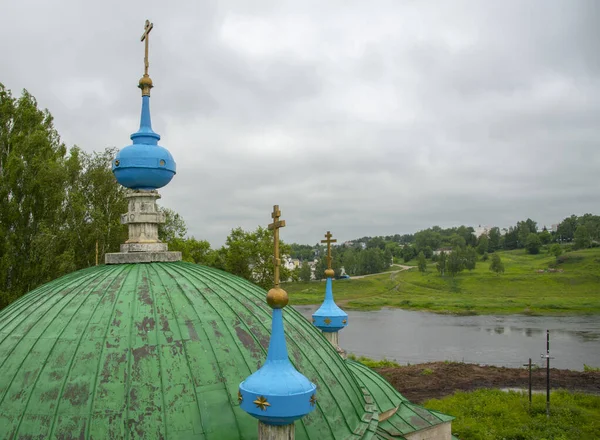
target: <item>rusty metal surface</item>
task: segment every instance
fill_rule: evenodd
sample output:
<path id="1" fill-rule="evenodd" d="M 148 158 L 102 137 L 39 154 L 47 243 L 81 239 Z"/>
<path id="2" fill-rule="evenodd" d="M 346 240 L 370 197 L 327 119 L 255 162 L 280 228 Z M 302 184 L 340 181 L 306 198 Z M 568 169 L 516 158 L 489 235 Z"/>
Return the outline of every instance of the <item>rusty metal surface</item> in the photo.
<path id="1" fill-rule="evenodd" d="M 348 359 L 347 364 L 356 379 L 368 394 L 364 399 L 368 401 L 370 397 L 378 413 L 379 422 L 377 428 L 377 434 L 383 438 L 403 438 L 407 434 L 453 420 L 453 417 L 434 411 L 429 410 L 421 406 L 413 404 L 405 398 L 386 381 L 383 377 L 364 365 Z"/>
<path id="2" fill-rule="evenodd" d="M 244 280 L 220 271 L 187 263 L 178 262 L 94 267 L 74 273 L 40 287 L 0 312 L 0 439 L 107 439 L 134 438 L 157 439 L 254 439 L 257 435 L 256 420 L 240 410 L 237 395 L 239 383 L 264 363 L 269 340 L 271 310 L 266 304 L 264 291 Z M 297 439 L 363 438 L 369 425 L 365 415 L 365 401 L 360 387 L 343 360 L 315 328 L 297 312 L 290 310 L 284 316 L 290 361 L 318 386 L 319 396 L 315 411 L 296 424 Z"/>

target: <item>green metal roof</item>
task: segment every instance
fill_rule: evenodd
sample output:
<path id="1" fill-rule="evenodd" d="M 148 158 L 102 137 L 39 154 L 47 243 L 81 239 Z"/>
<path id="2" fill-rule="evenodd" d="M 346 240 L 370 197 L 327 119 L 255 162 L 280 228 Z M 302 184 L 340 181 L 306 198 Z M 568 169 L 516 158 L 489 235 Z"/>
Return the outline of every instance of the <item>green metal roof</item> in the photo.
<path id="1" fill-rule="evenodd" d="M 413 404 L 406 399 L 381 376 L 366 366 L 355 361 L 347 360 L 347 364 L 362 388 L 366 401 L 371 403 L 377 414 L 378 422 L 375 432 L 378 438 L 387 439 L 404 438 L 405 435 L 422 429 L 426 429 L 439 424 L 451 421 L 455 418 L 417 405 Z"/>
<path id="2" fill-rule="evenodd" d="M 100 266 L 76 272 L 37 288 L 0 312 L 0 438 L 119 438 L 252 439 L 257 437 L 257 421 L 239 408 L 237 397 L 238 385 L 264 362 L 269 341 L 271 309 L 266 304 L 264 291 L 245 280 L 220 271 L 193 264 L 179 262 L 130 265 Z M 289 307 L 284 312 L 289 355 L 294 366 L 317 385 L 317 409 L 296 424 L 297 439 L 368 438 L 370 418 L 366 410 L 363 392 L 345 363 L 320 333 L 301 315 Z"/>

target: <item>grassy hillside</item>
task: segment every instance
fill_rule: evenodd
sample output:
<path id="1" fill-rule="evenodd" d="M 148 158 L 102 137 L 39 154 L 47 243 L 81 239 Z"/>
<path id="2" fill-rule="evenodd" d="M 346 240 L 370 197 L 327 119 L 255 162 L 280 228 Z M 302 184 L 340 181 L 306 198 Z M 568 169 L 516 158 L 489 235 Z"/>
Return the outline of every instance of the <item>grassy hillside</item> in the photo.
<path id="1" fill-rule="evenodd" d="M 514 392 L 507 393 L 497 390 L 480 390 L 468 393 L 460 392 L 440 400 L 433 399 L 425 403 L 426 408 L 434 409 L 457 417 L 452 423 L 452 433 L 464 440 L 525 439 L 597 439 L 600 431 L 600 397 L 561 390 L 553 392 L 551 396 L 551 417 L 547 419 L 545 408 L 545 396 L 540 394 L 533 395 L 530 410 L 526 393 Z"/>
<path id="2" fill-rule="evenodd" d="M 556 258 L 547 254 L 529 255 L 522 250 L 499 253 L 505 266 L 505 273 L 497 276 L 489 270 L 489 262 L 478 262 L 476 269 L 471 272 L 465 271 L 454 277 L 440 277 L 433 265 L 429 266 L 427 273 L 423 274 L 414 269 L 397 273 L 387 273 L 361 279 L 334 281 L 334 294 L 337 303 L 345 308 L 366 310 L 384 307 L 398 307 L 416 310 L 425 310 L 443 313 L 476 314 L 499 314 L 515 313 L 538 314 L 571 314 L 600 313 L 600 248 L 570 252 L 563 255 L 564 262 L 556 265 Z M 285 285 L 292 304 L 316 304 L 322 301 L 325 283 L 321 282 L 289 283 Z M 563 272 L 537 272 L 554 266 Z"/>

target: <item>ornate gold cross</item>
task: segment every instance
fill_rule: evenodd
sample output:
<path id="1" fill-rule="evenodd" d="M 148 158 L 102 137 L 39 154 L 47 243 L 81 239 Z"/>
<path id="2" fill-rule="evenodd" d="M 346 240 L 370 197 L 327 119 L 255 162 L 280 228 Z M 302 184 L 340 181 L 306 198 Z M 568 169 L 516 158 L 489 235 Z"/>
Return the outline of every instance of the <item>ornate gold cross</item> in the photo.
<path id="1" fill-rule="evenodd" d="M 274 257 L 273 261 L 274 265 L 274 281 L 275 287 L 279 287 L 279 268 L 280 264 L 279 253 L 279 228 L 285 227 L 285 220 L 279 220 L 281 213 L 278 205 L 274 205 L 272 214 L 271 215 L 274 221 L 268 225 L 268 229 L 274 231 Z"/>
<path id="2" fill-rule="evenodd" d="M 328 230 L 326 234 L 325 233 L 326 240 L 321 240 L 321 243 L 327 243 L 327 257 L 328 269 L 331 269 L 332 256 L 331 255 L 331 243 L 336 243 L 337 241 L 336 239 L 332 239 L 332 234 Z"/>
<path id="3" fill-rule="evenodd" d="M 149 39 L 149 34 L 150 32 L 153 28 L 153 23 L 150 23 L 149 20 L 146 20 L 143 34 L 141 37 L 141 41 L 144 42 L 145 40 L 145 53 L 144 62 L 145 68 L 144 75 L 147 76 L 148 74 L 149 63 L 148 59 Z"/>

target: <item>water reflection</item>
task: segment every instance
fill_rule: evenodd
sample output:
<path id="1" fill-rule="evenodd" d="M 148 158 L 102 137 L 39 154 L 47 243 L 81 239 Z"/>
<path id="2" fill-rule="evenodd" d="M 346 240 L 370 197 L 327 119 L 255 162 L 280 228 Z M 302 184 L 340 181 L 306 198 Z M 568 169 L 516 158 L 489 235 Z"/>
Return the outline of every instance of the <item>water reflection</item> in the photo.
<path id="1" fill-rule="evenodd" d="M 349 311 L 349 326 L 340 333 L 340 344 L 350 352 L 375 358 L 390 358 L 402 363 L 414 363 L 439 360 L 449 360 L 508 366 L 520 366 L 530 357 L 539 361 L 539 354 L 545 352 L 546 328 L 551 332 L 551 353 L 554 358 L 552 367 L 582 370 L 584 363 L 594 366 L 600 366 L 600 316 L 538 317 L 520 315 L 498 316 L 452 316 L 392 309 L 384 309 L 379 311 L 367 312 Z M 316 306 L 300 306 L 296 309 L 308 318 L 316 310 Z"/>

